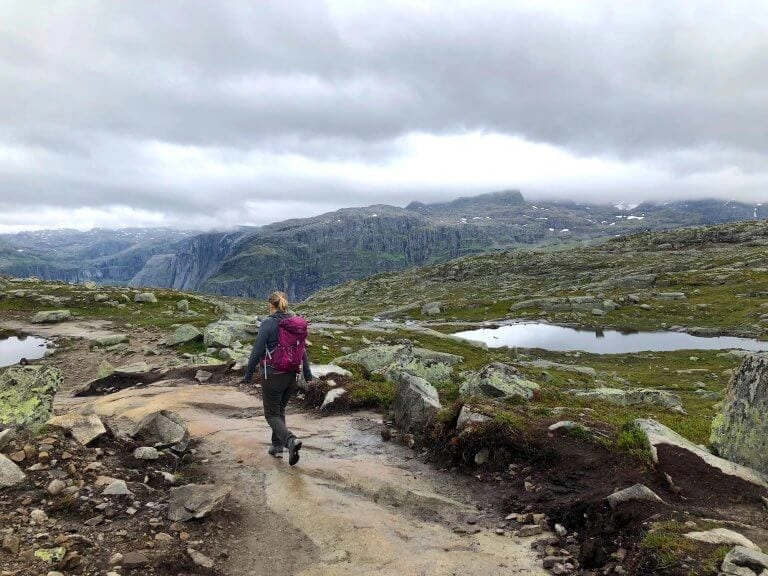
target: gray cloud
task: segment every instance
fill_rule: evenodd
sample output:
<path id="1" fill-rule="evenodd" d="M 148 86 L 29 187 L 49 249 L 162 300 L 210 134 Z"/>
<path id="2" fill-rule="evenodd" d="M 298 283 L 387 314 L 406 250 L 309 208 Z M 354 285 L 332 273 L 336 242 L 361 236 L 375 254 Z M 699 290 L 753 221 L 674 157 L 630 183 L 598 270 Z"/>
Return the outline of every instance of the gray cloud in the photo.
<path id="1" fill-rule="evenodd" d="M 175 0 L 160 3 L 86 0 L 22 3 L 0 0 L 4 17 L 0 23 L 0 201 L 11 212 L 17 204 L 68 208 L 124 206 L 168 214 L 173 222 L 200 211 L 216 213 L 225 198 L 229 206 L 287 196 L 313 211 L 341 205 L 446 198 L 458 192 L 481 192 L 497 180 L 478 177 L 478 186 L 415 176 L 412 170 L 389 183 L 365 179 L 367 174 L 402 161 L 409 154 L 408 137 L 421 133 L 447 137 L 474 132 L 502 135 L 561 149 L 569 154 L 646 167 L 648 179 L 633 181 L 631 168 L 612 188 L 576 179 L 520 178 L 534 196 L 579 193 L 593 197 L 658 194 L 659 173 L 665 175 L 663 194 L 691 195 L 703 192 L 746 198 L 762 190 L 766 179 L 764 143 L 768 128 L 768 38 L 764 29 L 768 8 L 759 1 L 713 1 L 577 2 L 393 3 Z"/>

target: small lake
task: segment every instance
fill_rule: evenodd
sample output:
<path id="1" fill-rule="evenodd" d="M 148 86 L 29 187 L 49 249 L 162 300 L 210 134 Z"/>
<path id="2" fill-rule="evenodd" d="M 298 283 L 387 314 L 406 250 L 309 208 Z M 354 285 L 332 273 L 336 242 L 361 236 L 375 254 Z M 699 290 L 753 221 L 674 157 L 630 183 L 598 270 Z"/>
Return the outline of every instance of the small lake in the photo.
<path id="1" fill-rule="evenodd" d="M 719 337 L 703 337 L 677 332 L 641 332 L 627 333 L 615 330 L 598 330 L 578 329 L 540 323 L 523 323 L 493 328 L 486 328 L 455 333 L 458 337 L 485 342 L 491 348 L 506 347 L 539 348 L 554 351 L 579 351 L 600 354 L 629 353 L 647 351 L 705 350 L 720 349 L 739 349 L 751 351 L 768 351 L 768 342 L 745 338 L 723 336 Z"/>
<path id="2" fill-rule="evenodd" d="M 12 337 L 0 339 L 0 367 L 3 367 L 17 364 L 23 358 L 30 360 L 42 358 L 46 353 L 48 341 L 41 338 L 30 336 L 22 336 L 20 337 Z"/>

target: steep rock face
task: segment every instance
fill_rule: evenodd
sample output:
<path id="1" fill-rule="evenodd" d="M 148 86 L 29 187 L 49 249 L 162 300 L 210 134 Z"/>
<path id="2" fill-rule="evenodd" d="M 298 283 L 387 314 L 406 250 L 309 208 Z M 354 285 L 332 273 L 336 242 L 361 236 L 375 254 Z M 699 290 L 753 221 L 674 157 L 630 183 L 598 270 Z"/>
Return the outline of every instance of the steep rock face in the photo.
<path id="1" fill-rule="evenodd" d="M 129 285 L 134 287 L 147 286 L 163 287 L 184 290 L 197 290 L 201 288 L 210 275 L 216 271 L 223 260 L 229 256 L 234 245 L 244 237 L 244 233 L 211 233 L 197 235 L 178 244 L 175 253 L 154 255 L 139 272 L 130 280 Z"/>
<path id="2" fill-rule="evenodd" d="M 720 456 L 768 474 L 768 354 L 755 354 L 745 358 L 740 367 L 730 381 L 722 411 L 713 421 L 710 442 Z"/>

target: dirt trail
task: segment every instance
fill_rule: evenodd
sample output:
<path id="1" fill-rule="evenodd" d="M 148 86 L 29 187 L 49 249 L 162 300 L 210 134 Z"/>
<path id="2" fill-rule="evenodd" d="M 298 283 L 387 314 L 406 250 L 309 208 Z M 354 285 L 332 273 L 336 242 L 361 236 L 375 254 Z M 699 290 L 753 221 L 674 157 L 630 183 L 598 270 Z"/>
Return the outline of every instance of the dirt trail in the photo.
<path id="1" fill-rule="evenodd" d="M 160 409 L 176 410 L 188 420 L 192 436 L 202 440 L 201 449 L 216 480 L 234 486 L 231 509 L 237 511 L 237 524 L 224 572 L 233 575 L 295 574 L 304 576 L 381 574 L 394 575 L 467 575 L 546 574 L 530 548 L 530 542 L 484 529 L 473 535 L 457 534 L 452 530 L 478 514 L 475 503 L 451 483 L 451 475 L 439 473 L 414 458 L 412 450 L 380 441 L 380 416 L 370 412 L 321 418 L 299 413 L 289 415 L 289 425 L 304 441 L 301 463 L 293 469 L 284 461 L 266 455 L 270 433 L 262 415 L 260 399 L 226 386 L 191 386 L 180 382 L 178 386 L 159 384 L 93 399 L 59 399 L 58 408 L 68 410 L 87 403 L 99 414 L 126 426 L 147 413 Z"/>

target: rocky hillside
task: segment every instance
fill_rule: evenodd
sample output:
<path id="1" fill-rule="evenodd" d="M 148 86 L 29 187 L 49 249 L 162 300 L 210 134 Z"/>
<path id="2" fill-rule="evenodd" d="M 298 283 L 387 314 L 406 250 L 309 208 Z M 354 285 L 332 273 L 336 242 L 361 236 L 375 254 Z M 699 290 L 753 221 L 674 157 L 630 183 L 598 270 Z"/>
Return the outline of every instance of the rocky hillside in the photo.
<path id="1" fill-rule="evenodd" d="M 506 191 L 435 204 L 411 203 L 404 209 L 381 205 L 357 209 L 346 209 L 307 219 L 292 220 L 237 234 L 209 234 L 198 236 L 181 243 L 175 253 L 155 256 L 132 281 L 132 286 L 156 286 L 260 298 L 276 288 L 286 291 L 292 299 L 303 299 L 318 290 L 347 280 L 449 260 L 460 256 L 513 246 L 547 245 L 560 246 L 643 230 L 750 219 L 755 216 L 756 207 L 742 204 L 713 201 L 644 204 L 631 209 L 563 202 L 528 203 L 519 192 Z"/>
<path id="2" fill-rule="evenodd" d="M 737 334 L 762 335 L 768 333 L 768 311 L 760 306 L 768 300 L 768 220 L 756 222 L 643 233 L 616 238 L 597 246 L 559 250 L 512 250 L 462 258 L 445 263 L 354 281 L 317 293 L 303 304 L 304 312 L 319 316 L 339 316 L 351 310 L 364 317 L 459 320 L 544 319 L 562 323 L 641 329 L 662 329 L 675 324 L 703 334 L 710 329 Z"/>
<path id="3" fill-rule="evenodd" d="M 147 262 L 153 255 L 170 251 L 177 242 L 192 234 L 188 232 L 160 229 L 136 229 L 116 230 L 95 229 L 85 232 L 73 230 L 49 230 L 0 235 L 0 273 L 23 277 L 35 277 L 72 282 L 93 281 L 126 284 Z"/>
<path id="4" fill-rule="evenodd" d="M 450 260 L 465 255 L 518 246 L 567 246 L 645 230 L 746 220 L 764 216 L 763 207 L 716 200 L 643 204 L 632 206 L 592 205 L 574 202 L 527 202 L 518 191 L 505 191 L 434 204 L 414 202 L 403 208 L 383 205 L 339 210 L 312 218 L 289 220 L 258 228 L 244 228 L 234 232 L 214 232 L 195 235 L 162 231 L 94 231 L 89 233 L 49 232 L 0 237 L 0 273 L 72 281 L 88 279 L 132 286 L 162 287 L 259 298 L 276 289 L 285 290 L 293 300 L 303 299 L 319 290 L 348 280 Z"/>

